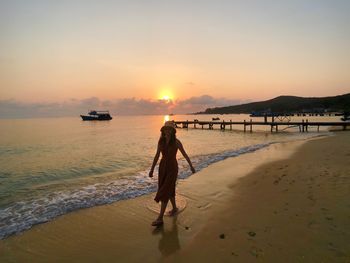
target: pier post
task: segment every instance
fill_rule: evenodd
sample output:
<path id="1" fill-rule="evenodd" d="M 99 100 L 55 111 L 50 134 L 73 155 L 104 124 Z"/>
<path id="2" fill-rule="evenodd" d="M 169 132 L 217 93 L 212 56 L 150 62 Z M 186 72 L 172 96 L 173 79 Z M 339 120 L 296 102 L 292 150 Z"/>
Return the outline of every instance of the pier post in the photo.
<path id="1" fill-rule="evenodd" d="M 232 130 L 232 119 L 230 119 L 230 130 Z"/>
<path id="2" fill-rule="evenodd" d="M 319 132 L 319 128 L 320 126 L 318 124 L 317 131 L 318 132 Z"/>
<path id="3" fill-rule="evenodd" d="M 223 119 L 223 121 L 220 125 L 220 129 L 223 130 L 225 130 L 225 122 Z"/>
<path id="4" fill-rule="evenodd" d="M 246 120 L 244 120 L 244 125 L 243 123 L 244 127 L 244 132 L 246 132 Z"/>
<path id="5" fill-rule="evenodd" d="M 308 118 L 306 121 L 306 132 L 308 132 Z"/>
<path id="6" fill-rule="evenodd" d="M 252 119 L 250 119 L 250 133 L 252 133 Z"/>
<path id="7" fill-rule="evenodd" d="M 304 119 L 302 119 L 302 132 L 306 132 L 305 131 Z"/>
<path id="8" fill-rule="evenodd" d="M 276 132 L 278 132 L 278 124 L 276 124 Z"/>

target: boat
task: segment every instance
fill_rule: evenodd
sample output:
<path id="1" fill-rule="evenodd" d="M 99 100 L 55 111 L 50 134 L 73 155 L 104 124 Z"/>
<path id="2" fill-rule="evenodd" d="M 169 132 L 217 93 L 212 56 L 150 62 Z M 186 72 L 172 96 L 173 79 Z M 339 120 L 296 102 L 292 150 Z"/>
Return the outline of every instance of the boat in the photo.
<path id="1" fill-rule="evenodd" d="M 96 120 L 100 121 L 105 120 L 112 120 L 112 118 L 109 112 L 110 111 L 104 111 L 90 110 L 88 113 L 88 115 L 80 115 L 83 121 L 89 121 Z"/>
<path id="2" fill-rule="evenodd" d="M 213 116 L 212 121 L 219 120 L 221 119 L 218 117 L 214 117 Z"/>

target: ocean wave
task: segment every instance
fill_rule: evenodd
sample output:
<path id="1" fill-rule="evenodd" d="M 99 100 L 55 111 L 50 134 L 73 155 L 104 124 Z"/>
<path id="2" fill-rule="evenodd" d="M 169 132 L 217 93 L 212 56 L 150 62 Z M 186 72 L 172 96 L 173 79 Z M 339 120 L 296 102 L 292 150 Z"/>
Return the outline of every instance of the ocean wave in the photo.
<path id="1" fill-rule="evenodd" d="M 49 221 L 59 216 L 75 210 L 101 205 L 107 204 L 121 200 L 133 198 L 156 191 L 157 187 L 157 179 L 148 177 L 148 171 L 142 171 L 133 176 L 125 177 L 114 181 L 86 186 L 75 190 L 54 192 L 49 194 L 44 197 L 15 203 L 3 209 L 0 209 L 0 240 L 12 235 L 21 232 L 30 228 L 34 225 Z M 212 164 L 225 159 L 256 151 L 276 142 L 265 143 L 253 145 L 234 150 L 226 151 L 214 154 L 202 155 L 193 157 L 192 161 L 197 171 L 199 171 Z M 178 161 L 179 167 L 179 178 L 184 179 L 192 175 L 184 158 Z"/>

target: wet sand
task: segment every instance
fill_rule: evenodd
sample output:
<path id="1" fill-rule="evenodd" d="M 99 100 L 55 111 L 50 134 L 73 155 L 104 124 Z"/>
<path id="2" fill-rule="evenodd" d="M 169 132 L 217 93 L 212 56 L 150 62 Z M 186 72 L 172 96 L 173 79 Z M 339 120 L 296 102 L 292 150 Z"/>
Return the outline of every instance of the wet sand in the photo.
<path id="1" fill-rule="evenodd" d="M 0 262 L 7 262 L 132 262 L 153 262 L 157 261 L 182 262 L 200 261 L 207 262 L 281 262 L 348 262 L 350 258 L 350 185 L 350 132 L 337 132 L 336 136 L 314 139 L 305 143 L 301 141 L 271 145 L 267 148 L 214 164 L 189 178 L 178 183 L 177 191 L 186 198 L 187 208 L 174 218 L 166 217 L 164 228 L 155 229 L 150 226 L 150 222 L 155 219 L 156 214 L 148 209 L 147 205 L 154 194 L 70 213 L 45 224 L 38 225 L 23 233 L 0 241 Z"/>

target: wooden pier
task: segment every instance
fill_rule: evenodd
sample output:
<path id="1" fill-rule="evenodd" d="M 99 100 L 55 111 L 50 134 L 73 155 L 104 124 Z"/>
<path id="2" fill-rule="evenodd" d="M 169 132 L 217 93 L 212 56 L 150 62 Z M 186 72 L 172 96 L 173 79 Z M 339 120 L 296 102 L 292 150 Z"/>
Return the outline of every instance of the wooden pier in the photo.
<path id="1" fill-rule="evenodd" d="M 191 121 L 185 120 L 187 121 L 174 121 L 177 128 L 189 128 L 189 126 L 193 126 L 194 129 L 199 128 L 203 129 L 205 128 L 210 129 L 214 129 L 214 126 L 219 126 L 220 130 L 224 130 L 227 128 L 231 130 L 234 125 L 239 126 L 243 126 L 243 131 L 246 132 L 248 128 L 251 133 L 253 130 L 253 126 L 259 125 L 262 126 L 270 126 L 271 132 L 278 132 L 280 126 L 285 126 L 286 128 L 297 127 L 299 128 L 299 132 L 308 132 L 309 127 L 316 127 L 318 132 L 321 126 L 336 127 L 342 127 L 345 131 L 349 125 L 350 127 L 350 122 L 309 122 L 308 120 L 304 120 L 295 122 L 289 121 L 291 122 L 260 122 L 249 120 L 250 121 L 243 120 L 245 121 L 231 121 L 233 120 L 227 121 L 199 121 L 197 120 Z"/>

